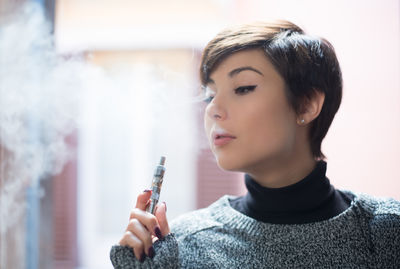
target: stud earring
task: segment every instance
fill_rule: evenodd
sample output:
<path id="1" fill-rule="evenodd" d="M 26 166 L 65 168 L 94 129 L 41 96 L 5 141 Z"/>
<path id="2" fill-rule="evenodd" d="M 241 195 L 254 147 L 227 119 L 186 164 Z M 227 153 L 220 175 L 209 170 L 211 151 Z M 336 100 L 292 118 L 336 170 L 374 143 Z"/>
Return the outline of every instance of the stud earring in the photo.
<path id="1" fill-rule="evenodd" d="M 301 119 L 299 123 L 301 125 L 305 123 L 305 120 L 303 119 Z"/>

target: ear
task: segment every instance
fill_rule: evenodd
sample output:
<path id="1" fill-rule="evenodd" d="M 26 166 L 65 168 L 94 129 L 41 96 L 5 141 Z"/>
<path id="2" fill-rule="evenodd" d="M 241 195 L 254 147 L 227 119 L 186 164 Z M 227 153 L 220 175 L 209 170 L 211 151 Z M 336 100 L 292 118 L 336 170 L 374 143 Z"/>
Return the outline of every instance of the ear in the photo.
<path id="1" fill-rule="evenodd" d="M 305 125 L 311 122 L 316 118 L 317 118 L 321 111 L 324 103 L 325 97 L 325 93 L 318 91 L 315 90 L 311 98 L 310 99 L 306 99 L 303 105 L 302 112 L 298 114 L 297 123 L 300 125 Z"/>

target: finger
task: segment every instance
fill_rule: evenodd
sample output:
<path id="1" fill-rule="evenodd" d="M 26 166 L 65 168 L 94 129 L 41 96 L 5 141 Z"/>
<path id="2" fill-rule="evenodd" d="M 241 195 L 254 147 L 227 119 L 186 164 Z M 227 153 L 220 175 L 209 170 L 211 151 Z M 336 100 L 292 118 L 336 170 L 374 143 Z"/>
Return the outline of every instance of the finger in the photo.
<path id="1" fill-rule="evenodd" d="M 151 190 L 147 190 L 147 189 L 142 192 L 142 193 L 138 195 L 136 204 L 135 208 L 138 208 L 142 210 L 146 210 L 147 204 L 148 203 L 151 196 Z"/>
<path id="2" fill-rule="evenodd" d="M 158 204 L 155 212 L 155 215 L 160 226 L 162 237 L 164 237 L 170 233 L 170 230 L 166 214 L 167 207 L 165 202 L 161 202 L 163 203 Z"/>
<path id="3" fill-rule="evenodd" d="M 134 249 L 133 250 L 133 251 L 136 258 L 138 260 L 141 262 L 143 262 L 145 257 L 144 255 L 143 246 L 143 242 L 136 236 L 129 231 L 126 231 L 126 232 L 120 241 L 119 244 L 123 246 L 128 246 Z"/>
<path id="4" fill-rule="evenodd" d="M 152 235 L 159 237 L 161 236 L 161 232 L 159 224 L 156 217 L 152 214 L 143 210 L 136 208 L 134 208 L 131 212 L 130 219 L 136 219 L 140 221 Z"/>
<path id="5" fill-rule="evenodd" d="M 159 239 L 157 237 L 152 235 L 152 242 L 153 244 Z"/>
<path id="6" fill-rule="evenodd" d="M 139 239 L 143 244 L 143 249 L 147 256 L 148 256 L 153 259 L 154 254 L 154 250 L 152 246 L 152 239 L 151 234 L 145 227 L 142 223 L 140 223 L 138 219 L 131 219 L 126 230 L 129 231 Z"/>

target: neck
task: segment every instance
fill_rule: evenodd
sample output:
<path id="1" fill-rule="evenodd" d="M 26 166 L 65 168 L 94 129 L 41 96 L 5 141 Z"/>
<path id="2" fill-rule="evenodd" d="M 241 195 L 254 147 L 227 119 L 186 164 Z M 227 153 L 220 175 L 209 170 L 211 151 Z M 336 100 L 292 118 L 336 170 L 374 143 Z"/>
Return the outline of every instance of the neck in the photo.
<path id="1" fill-rule="evenodd" d="M 274 161 L 268 160 L 250 170 L 245 172 L 248 174 L 260 185 L 264 187 L 273 188 L 279 188 L 291 185 L 296 183 L 307 176 L 315 167 L 317 162 L 313 157 L 311 153 L 303 150 L 302 152 L 307 154 L 291 154 L 291 158 L 283 158 L 280 160 Z"/>

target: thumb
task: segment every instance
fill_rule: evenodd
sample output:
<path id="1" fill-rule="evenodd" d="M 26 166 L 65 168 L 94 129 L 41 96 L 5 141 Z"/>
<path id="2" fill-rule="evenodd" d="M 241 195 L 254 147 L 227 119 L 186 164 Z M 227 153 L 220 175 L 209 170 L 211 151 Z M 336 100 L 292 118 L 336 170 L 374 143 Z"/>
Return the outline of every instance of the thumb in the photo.
<path id="1" fill-rule="evenodd" d="M 165 201 L 164 203 L 163 201 L 162 203 L 158 204 L 155 213 L 155 215 L 160 226 L 160 229 L 163 237 L 164 237 L 170 233 L 170 230 L 169 225 L 167 220 L 166 211 L 167 210 Z"/>

